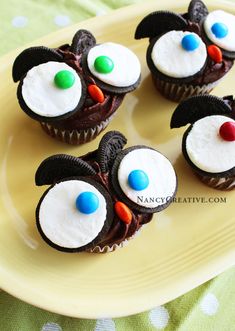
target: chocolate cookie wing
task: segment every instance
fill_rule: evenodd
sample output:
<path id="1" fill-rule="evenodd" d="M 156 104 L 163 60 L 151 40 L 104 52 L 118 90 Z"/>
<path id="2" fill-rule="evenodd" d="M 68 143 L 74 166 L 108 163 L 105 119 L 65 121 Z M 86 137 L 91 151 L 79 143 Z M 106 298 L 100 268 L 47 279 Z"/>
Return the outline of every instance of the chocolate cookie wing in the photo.
<path id="1" fill-rule="evenodd" d="M 204 95 L 200 96 L 194 96 L 187 99 L 179 104 L 176 108 L 172 116 L 170 126 L 172 128 L 177 128 L 183 126 L 190 123 L 191 124 L 195 122 L 201 118 L 211 115 L 223 115 L 232 116 L 233 112 L 232 109 L 226 101 L 221 98 L 211 95 Z"/>
<path id="2" fill-rule="evenodd" d="M 37 186 L 46 185 L 50 185 L 59 180 L 63 180 L 63 179 L 75 176 L 91 176 L 96 174 L 95 170 L 86 162 L 81 159 L 80 158 L 64 154 L 58 154 L 47 158 L 40 164 L 36 172 L 35 177 L 35 182 Z"/>
<path id="3" fill-rule="evenodd" d="M 145 17 L 143 19 L 138 25 L 135 34 L 135 39 L 139 39 L 147 37 L 151 38 L 159 36 L 162 34 L 172 30 L 182 30 L 186 29 L 187 25 L 187 23 L 185 19 L 179 15 L 169 11 L 158 11 L 151 13 Z"/>
<path id="4" fill-rule="evenodd" d="M 63 58 L 61 54 L 59 54 L 56 50 L 42 46 L 37 46 L 39 47 L 31 47 L 26 49 L 17 56 L 15 60 L 13 65 L 12 74 L 14 82 L 16 82 L 20 80 L 30 69 L 37 65 L 51 61 L 62 62 Z"/>
<path id="5" fill-rule="evenodd" d="M 117 131 L 110 131 L 103 136 L 99 144 L 99 146 L 97 152 L 97 156 L 98 162 L 103 173 L 107 172 L 111 167 L 115 159 L 127 142 L 127 140 L 124 135 Z"/>

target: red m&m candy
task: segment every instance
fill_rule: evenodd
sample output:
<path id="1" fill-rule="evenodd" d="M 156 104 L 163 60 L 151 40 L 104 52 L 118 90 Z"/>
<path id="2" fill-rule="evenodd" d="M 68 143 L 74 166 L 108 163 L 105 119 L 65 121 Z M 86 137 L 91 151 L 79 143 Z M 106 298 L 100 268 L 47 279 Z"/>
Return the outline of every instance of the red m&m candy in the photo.
<path id="1" fill-rule="evenodd" d="M 220 128 L 219 133 L 222 139 L 226 140 L 227 141 L 235 141 L 235 122 L 230 121 L 226 121 L 228 122 L 223 123 Z"/>

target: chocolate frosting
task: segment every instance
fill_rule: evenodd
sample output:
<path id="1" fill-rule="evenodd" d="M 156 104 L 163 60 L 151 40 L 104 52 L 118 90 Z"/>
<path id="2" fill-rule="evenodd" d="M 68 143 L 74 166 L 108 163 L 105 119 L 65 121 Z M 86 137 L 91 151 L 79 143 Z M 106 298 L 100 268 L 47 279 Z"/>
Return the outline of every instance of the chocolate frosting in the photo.
<path id="1" fill-rule="evenodd" d="M 130 224 L 127 224 L 124 222 L 114 213 L 114 217 L 110 229 L 106 235 L 98 245 L 102 248 L 105 246 L 111 246 L 115 244 L 119 244 L 125 240 L 130 238 L 145 224 L 150 222 L 152 218 L 152 214 L 145 213 L 141 213 L 132 209 L 132 220 Z M 94 176 L 89 176 L 103 185 L 109 193 L 113 201 L 113 205 L 116 201 L 120 201 L 117 196 L 115 192 L 115 188 L 113 188 L 111 183 L 110 176 L 110 172 L 102 173 L 100 167 L 100 166 L 96 160 L 97 152 L 98 151 L 94 151 L 87 154 L 80 158 L 88 163 L 95 169 L 96 173 Z M 113 206 L 107 206 L 109 208 L 113 208 Z"/>

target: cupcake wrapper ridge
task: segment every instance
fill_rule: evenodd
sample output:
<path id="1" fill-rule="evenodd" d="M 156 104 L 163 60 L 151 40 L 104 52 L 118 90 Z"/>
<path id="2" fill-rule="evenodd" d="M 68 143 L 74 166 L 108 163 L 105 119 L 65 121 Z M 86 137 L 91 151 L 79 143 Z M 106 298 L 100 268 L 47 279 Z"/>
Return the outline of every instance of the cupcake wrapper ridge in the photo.
<path id="1" fill-rule="evenodd" d="M 229 191 L 235 189 L 235 177 L 224 177 L 218 178 L 220 177 L 214 177 L 204 176 L 200 174 L 196 173 L 197 177 L 205 184 L 215 189 L 226 191 Z"/>
<path id="2" fill-rule="evenodd" d="M 212 83 L 202 85 L 198 85 L 194 86 L 189 84 L 183 84 L 181 85 L 173 83 L 162 81 L 164 80 L 159 79 L 154 75 L 152 75 L 152 76 L 155 86 L 160 93 L 167 98 L 173 101 L 180 102 L 186 99 L 191 96 L 195 95 L 208 94 L 214 89 L 221 80 L 222 78 Z"/>
<path id="3" fill-rule="evenodd" d="M 49 123 L 42 122 L 40 123 L 42 128 L 47 134 L 56 139 L 69 144 L 74 145 L 80 145 L 93 140 L 94 139 L 105 129 L 114 116 L 116 114 L 113 114 L 108 118 L 95 126 L 95 127 L 82 130 L 75 130 L 77 129 L 69 130 L 64 130 L 56 128 L 51 124 Z"/>
<path id="4" fill-rule="evenodd" d="M 120 248 L 124 247 L 128 245 L 130 240 L 133 239 L 139 235 L 141 231 L 145 226 L 145 224 L 141 226 L 142 227 L 138 229 L 135 234 L 134 234 L 130 237 L 124 240 L 120 243 L 119 244 L 115 243 L 112 245 L 106 245 L 103 247 L 98 246 L 100 245 L 95 246 L 95 247 L 88 250 L 85 252 L 92 253 L 97 253 L 99 254 L 112 252 Z"/>

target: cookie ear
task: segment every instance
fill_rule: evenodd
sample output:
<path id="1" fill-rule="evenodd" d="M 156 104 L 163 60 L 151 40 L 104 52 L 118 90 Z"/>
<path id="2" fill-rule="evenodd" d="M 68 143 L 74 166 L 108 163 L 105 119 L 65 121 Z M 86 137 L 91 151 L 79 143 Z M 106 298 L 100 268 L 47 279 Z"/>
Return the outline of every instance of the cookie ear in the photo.
<path id="1" fill-rule="evenodd" d="M 51 61 L 62 62 L 63 58 L 61 54 L 59 54 L 56 50 L 42 46 L 37 46 L 39 47 L 31 47 L 26 49 L 17 56 L 13 64 L 12 74 L 14 82 L 16 82 L 20 80 L 22 76 L 23 76 L 32 68 L 37 65 Z"/>
<path id="2" fill-rule="evenodd" d="M 72 42 L 70 49 L 70 51 L 76 54 L 82 54 L 92 47 L 96 44 L 96 40 L 95 38 L 89 31 L 82 29 L 83 30 L 78 30 L 74 36 Z"/>
<path id="3" fill-rule="evenodd" d="M 40 164 L 36 172 L 35 177 L 35 182 L 37 186 L 46 185 L 50 185 L 57 181 L 65 179 L 70 177 L 77 176 L 91 176 L 96 174 L 95 170 L 85 161 L 79 158 L 64 154 L 58 154 L 47 158 Z"/>
<path id="4" fill-rule="evenodd" d="M 111 167 L 114 161 L 127 142 L 127 140 L 124 135 L 117 131 L 110 131 L 104 135 L 101 140 L 97 151 L 97 156 L 98 162 L 103 173 L 107 172 Z"/>
<path id="5" fill-rule="evenodd" d="M 203 19 L 209 14 L 209 12 L 205 4 L 200 0 L 191 0 L 191 1 L 188 8 L 188 14 L 190 21 L 197 23 L 198 23 Z"/>
<path id="6" fill-rule="evenodd" d="M 157 11 L 152 13 L 151 13 L 145 17 L 143 19 L 139 24 L 137 27 L 135 34 L 135 39 L 139 39 L 147 37 L 151 38 L 156 37 L 162 34 L 172 30 L 183 30 L 187 27 L 187 23 L 185 19 L 179 15 L 172 12 L 166 11 Z"/>
<path id="7" fill-rule="evenodd" d="M 211 95 L 203 95 L 201 96 L 194 96 L 187 99 L 179 104 L 175 110 L 172 116 L 170 126 L 172 128 L 177 128 L 185 125 L 190 123 L 191 124 L 204 117 L 212 115 L 225 115 L 232 116 L 233 112 L 231 108 L 228 103 L 229 99 L 227 101 L 221 98 Z"/>

